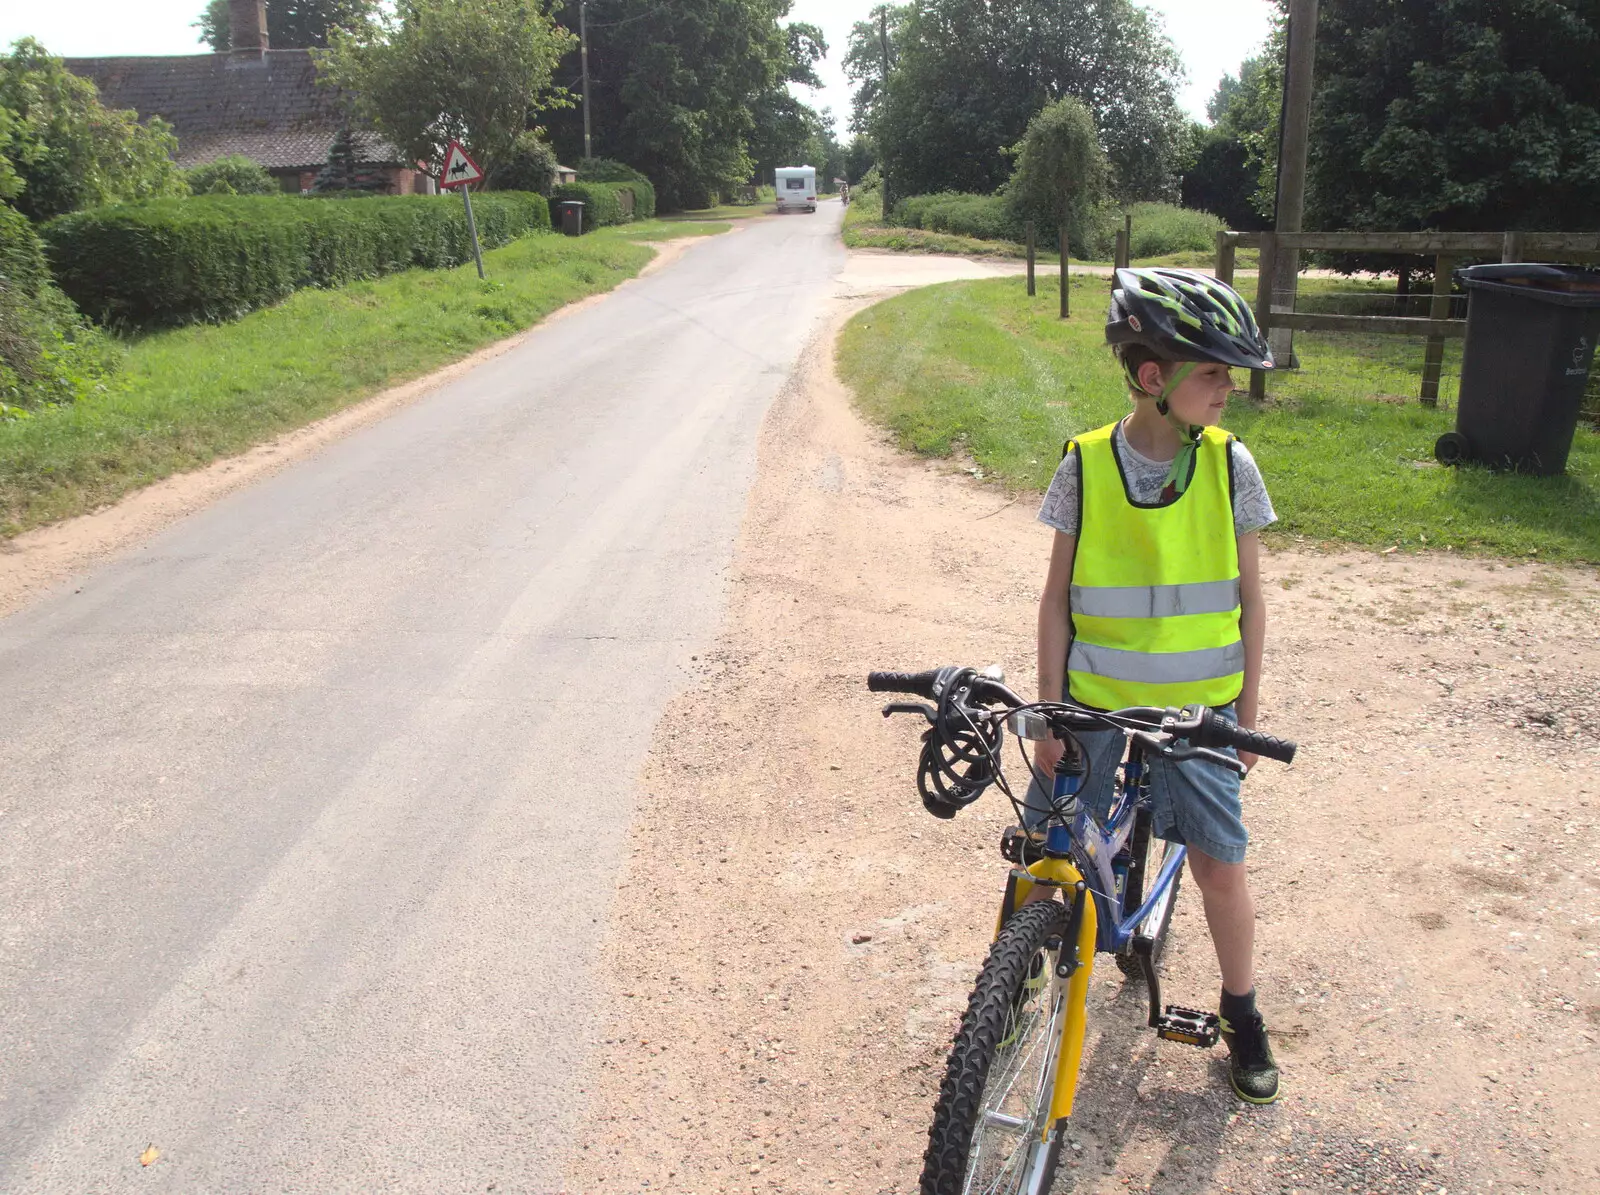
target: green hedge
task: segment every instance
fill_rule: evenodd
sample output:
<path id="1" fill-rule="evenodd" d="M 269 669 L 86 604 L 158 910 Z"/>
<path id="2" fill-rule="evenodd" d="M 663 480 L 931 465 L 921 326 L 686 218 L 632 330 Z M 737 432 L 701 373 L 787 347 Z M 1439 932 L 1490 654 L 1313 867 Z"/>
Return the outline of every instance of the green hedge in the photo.
<path id="1" fill-rule="evenodd" d="M 1020 242 L 1025 236 L 1022 220 L 1011 208 L 1003 195 L 984 195 L 949 192 L 904 198 L 896 203 L 889 224 L 989 240 Z M 1215 234 L 1224 223 L 1210 213 L 1155 201 L 1132 205 L 1133 230 L 1131 256 L 1135 260 L 1156 258 L 1178 253 L 1212 250 Z M 1074 251 L 1091 260 L 1112 258 L 1117 233 L 1122 225 L 1122 208 L 1111 203 L 1092 210 L 1083 226 L 1070 229 Z M 1048 226 L 1037 229 L 1040 245 L 1053 246 L 1057 231 Z"/>
<path id="2" fill-rule="evenodd" d="M 1191 251 L 1208 252 L 1215 250 L 1215 234 L 1226 226 L 1221 219 L 1209 212 L 1156 202 L 1136 203 L 1130 210 L 1132 220 L 1131 259 L 1138 260 Z"/>
<path id="3" fill-rule="evenodd" d="M 1003 196 L 945 192 L 901 199 L 895 204 L 890 222 L 899 226 L 984 239 L 1018 242 L 1023 239 L 1023 229 Z"/>
<path id="4" fill-rule="evenodd" d="M 95 209 L 59 217 L 42 230 L 61 289 L 100 322 L 149 326 L 227 320 L 276 301 L 305 286 L 332 286 L 411 268 L 444 268 L 470 260 L 471 251 L 462 202 L 455 196 L 359 197 L 331 203 L 288 196 L 209 196 Z M 549 229 L 549 212 L 543 197 L 517 192 L 476 195 L 473 206 L 480 241 L 486 249 L 500 246 L 526 233 Z"/>
<path id="5" fill-rule="evenodd" d="M 567 199 L 584 202 L 583 227 L 585 231 L 623 223 L 630 219 L 646 219 L 654 216 L 656 199 L 653 185 L 642 179 L 632 179 L 625 182 L 581 182 L 561 185 L 553 189 L 550 199 L 551 219 L 558 225 L 560 221 L 560 204 Z M 624 190 L 633 194 L 633 209 L 631 217 L 626 215 L 621 195 Z"/>

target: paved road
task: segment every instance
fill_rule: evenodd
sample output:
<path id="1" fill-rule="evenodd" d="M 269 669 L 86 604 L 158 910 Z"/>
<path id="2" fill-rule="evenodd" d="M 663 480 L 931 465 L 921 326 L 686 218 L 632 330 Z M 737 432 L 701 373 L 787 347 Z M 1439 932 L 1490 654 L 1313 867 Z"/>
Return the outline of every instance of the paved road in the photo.
<path id="1" fill-rule="evenodd" d="M 843 264 L 834 205 L 813 216 L 784 216 L 695 247 L 676 264 L 540 331 L 521 347 L 269 481 L 232 496 L 0 624 L 0 1191 L 554 1191 L 598 991 L 628 980 L 594 970 L 596 941 L 609 921 L 639 765 L 660 710 L 715 629 L 762 413 L 790 373 Z M 147 1170 L 137 1159 L 153 1143 L 162 1154 Z"/>

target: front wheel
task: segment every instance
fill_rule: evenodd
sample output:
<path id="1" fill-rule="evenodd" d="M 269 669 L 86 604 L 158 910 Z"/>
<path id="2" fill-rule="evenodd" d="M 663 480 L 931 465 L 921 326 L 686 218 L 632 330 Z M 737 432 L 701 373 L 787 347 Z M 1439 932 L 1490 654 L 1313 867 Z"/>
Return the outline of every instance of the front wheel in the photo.
<path id="1" fill-rule="evenodd" d="M 1058 901 L 1026 904 L 1009 918 L 989 951 L 953 1045 L 935 1109 L 920 1187 L 921 1195 L 1001 1195 L 1029 1190 L 1047 1191 L 1056 1166 L 1058 1140 L 1046 1145 L 1045 1136 L 1065 1004 L 1066 984 L 1056 982 L 1054 974 L 1068 913 Z"/>

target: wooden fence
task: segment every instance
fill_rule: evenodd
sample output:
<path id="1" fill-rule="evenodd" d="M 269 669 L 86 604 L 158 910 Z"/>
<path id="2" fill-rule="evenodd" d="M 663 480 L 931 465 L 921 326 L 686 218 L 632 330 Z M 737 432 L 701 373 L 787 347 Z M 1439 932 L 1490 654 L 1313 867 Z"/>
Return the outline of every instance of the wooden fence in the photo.
<path id="1" fill-rule="evenodd" d="M 1232 285 L 1237 248 L 1259 248 L 1256 315 L 1263 332 L 1274 327 L 1303 331 L 1354 332 L 1420 336 L 1427 338 L 1420 401 L 1436 406 L 1445 339 L 1464 336 L 1466 320 L 1449 318 L 1455 264 L 1462 259 L 1499 259 L 1505 262 L 1537 260 L 1568 260 L 1600 257 L 1600 233 L 1518 232 L 1488 233 L 1425 232 L 1348 232 L 1252 233 L 1221 231 L 1216 236 L 1216 276 Z M 1274 303 L 1273 282 L 1280 253 L 1300 251 L 1387 253 L 1434 258 L 1434 284 L 1428 317 L 1364 316 L 1297 312 Z M 1265 397 L 1267 371 L 1252 371 L 1250 393 L 1257 400 Z"/>

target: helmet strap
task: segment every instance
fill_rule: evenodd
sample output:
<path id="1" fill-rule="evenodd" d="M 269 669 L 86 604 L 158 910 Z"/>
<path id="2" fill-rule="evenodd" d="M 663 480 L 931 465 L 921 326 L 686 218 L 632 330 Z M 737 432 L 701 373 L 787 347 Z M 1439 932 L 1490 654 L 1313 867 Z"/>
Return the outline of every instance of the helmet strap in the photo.
<path id="1" fill-rule="evenodd" d="M 1173 374 L 1156 400 L 1157 410 L 1180 435 L 1181 444 L 1163 483 L 1163 490 L 1170 485 L 1178 495 L 1184 493 L 1192 475 L 1194 458 L 1203 433 L 1202 426 L 1183 423 L 1173 416 L 1170 409 L 1169 398 L 1197 366 L 1197 362 L 1184 362 Z"/>

